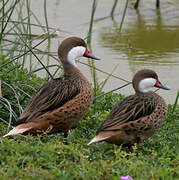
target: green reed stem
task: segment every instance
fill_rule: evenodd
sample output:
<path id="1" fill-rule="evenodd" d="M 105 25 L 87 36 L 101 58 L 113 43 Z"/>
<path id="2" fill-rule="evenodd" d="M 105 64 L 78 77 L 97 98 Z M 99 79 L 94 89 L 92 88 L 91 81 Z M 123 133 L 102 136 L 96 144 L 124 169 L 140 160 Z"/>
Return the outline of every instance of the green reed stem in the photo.
<path id="1" fill-rule="evenodd" d="M 88 44 L 91 44 L 91 38 L 93 25 L 95 12 L 96 10 L 97 4 L 96 0 L 93 0 L 92 8 L 90 22 L 88 34 L 87 41 Z"/>
<path id="2" fill-rule="evenodd" d="M 25 47 L 26 45 L 27 47 L 30 51 L 36 58 L 38 61 L 43 67 L 49 75 L 51 78 L 52 80 L 53 78 L 53 77 L 49 71 L 38 57 L 32 50 L 33 49 L 28 46 L 28 45 L 20 35 L 19 36 L 20 40 L 24 43 Z M 17 34 L 18 36 L 18 33 L 14 30 Z M 17 29 L 18 29 L 18 28 L 16 25 Z"/>
<path id="3" fill-rule="evenodd" d="M 2 82 L 0 78 L 0 97 L 2 97 Z"/>
<path id="4" fill-rule="evenodd" d="M 2 9 L 2 18 L 1 31 L 2 31 L 4 26 L 4 21 L 5 15 L 4 17 L 5 12 L 4 11 L 5 5 L 4 0 L 3 0 L 2 4 L 3 2 Z M 1 32 L 1 33 L 2 33 L 2 32 Z"/>
<path id="5" fill-rule="evenodd" d="M 4 0 L 3 0 L 2 5 L 2 18 L 1 31 L 2 32 L 4 25 L 4 16 L 5 18 L 4 14 L 5 12 L 4 11 L 5 5 Z M 1 55 L 3 51 L 2 52 L 1 46 L 1 42 L 0 40 L 0 45 Z M 2 36 L 2 34 L 0 35 L 1 36 Z M 1 37 L 1 38 L 2 38 L 3 37 Z"/>
<path id="6" fill-rule="evenodd" d="M 37 54 L 45 54 L 43 55 L 47 54 L 52 58 L 58 62 L 59 64 L 59 59 L 55 56 L 57 56 L 56 53 L 57 52 L 49 52 L 43 51 L 35 47 L 36 48 L 31 48 L 37 51 L 33 51 Z M 3 39 L 3 41 L 10 42 L 10 43 L 14 43 L 14 41 L 7 39 Z M 19 41 L 18 41 L 14 44 L 24 46 L 24 44 Z M 24 52 L 24 50 L 13 49 L 15 50 L 13 51 L 20 52 Z M 3 48 L 4 51 L 11 51 L 11 49 L 7 49 Z"/>
<path id="7" fill-rule="evenodd" d="M 119 65 L 118 63 L 113 69 L 112 71 L 107 77 L 102 84 L 100 88 L 102 90 L 106 84 L 107 82 L 110 78 Z"/>
<path id="8" fill-rule="evenodd" d="M 30 12 L 30 1 L 28 0 L 26 0 L 26 5 L 28 17 L 28 25 L 27 23 L 28 34 L 32 35 L 30 34 L 32 34 L 31 31 L 31 24 L 30 26 L 31 22 L 31 18 L 29 17 L 31 17 Z M 30 67 L 29 71 L 31 72 L 32 70 L 32 55 L 31 53 L 29 57 L 30 61 L 29 59 Z M 31 36 L 28 37 L 30 38 L 29 41 L 30 39 L 29 43 L 29 47 L 32 48 L 32 43 L 31 39 L 32 41 Z"/>
<path id="9" fill-rule="evenodd" d="M 15 24 L 16 24 L 14 21 L 13 26 L 10 27 L 5 34 L 6 35 L 16 35 L 13 33 L 9 33 L 15 28 Z M 21 23 L 29 17 L 27 17 L 22 20 L 18 22 L 20 23 L 18 24 L 23 24 Z M 27 33 L 22 33 L 25 34 Z"/>
<path id="10" fill-rule="evenodd" d="M 110 73 L 104 71 L 98 68 L 94 67 L 94 69 L 98 71 L 107 75 L 111 75 L 110 76 L 125 82 L 130 83 L 132 82 L 129 81 L 124 79 L 117 76 L 113 75 Z M 79 61 L 78 62 L 84 65 L 88 66 L 92 68 L 92 66 L 83 62 Z"/>
<path id="11" fill-rule="evenodd" d="M 15 8 L 12 6 L 9 8 L 8 9 L 4 14 L 4 17 L 8 16 L 8 13 L 11 12 L 12 8 L 13 9 Z M 9 1 L 10 0 L 7 0 L 5 4 L 5 7 Z M 2 18 L 3 17 L 0 17 L 0 21 Z M 12 0 L 11 3 L 13 4 Z M 1 12 L 1 8 L 0 10 Z"/>
<path id="12" fill-rule="evenodd" d="M 8 62 L 1 65 L 0 64 L 0 68 L 1 68 L 13 62 L 21 57 L 22 57 L 30 52 L 44 42 L 46 39 L 44 39 L 41 41 L 30 49 L 30 48 L 24 53 L 20 55 L 17 56 Z M 8 58 L 7 60 L 9 60 Z"/>
<path id="13" fill-rule="evenodd" d="M 32 74 L 42 70 L 44 70 L 44 68 L 42 67 L 37 69 L 36 69 L 30 72 L 30 74 Z M 57 67 L 57 69 L 61 68 L 59 66 L 55 64 L 56 65 L 50 65 L 47 67 L 46 65 L 46 68 L 55 67 Z M 54 78 L 54 73 L 53 76 Z M 55 72 L 56 72 L 56 71 L 55 70 Z"/>
<path id="14" fill-rule="evenodd" d="M 114 13 L 118 0 L 114 0 L 114 3 L 111 10 L 110 16 L 112 16 L 113 18 Z"/>
<path id="15" fill-rule="evenodd" d="M 178 103 L 179 95 L 179 89 L 177 93 L 177 94 L 174 105 L 173 106 L 172 112 L 173 114 L 175 110 Z"/>
<path id="16" fill-rule="evenodd" d="M 97 1 L 95 0 L 93 0 L 92 8 L 91 13 L 90 23 L 89 28 L 87 40 L 87 42 L 90 52 L 91 50 L 91 43 L 92 31 L 94 19 L 94 17 L 97 5 Z M 95 68 L 94 70 L 95 65 L 94 60 L 88 60 L 88 64 L 92 65 L 91 66 L 91 67 L 90 71 L 91 69 L 91 74 L 93 78 L 94 88 L 94 96 L 96 97 L 97 82 L 97 78 Z M 94 114 L 96 110 L 95 102 L 94 103 Z"/>
<path id="17" fill-rule="evenodd" d="M 7 125 L 9 124 L 7 121 L 1 118 L 0 117 L 0 121 L 1 121 Z M 9 127 L 12 128 L 12 126 Z"/>
<path id="18" fill-rule="evenodd" d="M 96 97 L 97 100 L 99 97 L 105 96 L 105 95 L 115 91 L 123 88 L 131 84 L 131 82 L 130 82 L 128 83 L 127 83 L 120 87 L 114 89 L 108 92 Z"/>
<path id="19" fill-rule="evenodd" d="M 21 22 L 17 21 L 9 20 L 9 23 L 13 23 L 14 25 L 14 23 L 18 24 L 22 24 L 23 23 L 24 25 L 28 25 L 29 23 L 27 22 Z M 32 26 L 39 27 L 45 29 L 46 27 L 47 26 L 42 26 L 44 25 L 30 23 L 30 25 Z M 54 30 L 57 28 L 49 27 L 50 30 Z M 59 30 L 60 31 L 68 33 L 67 31 Z M 3 20 L 0 20 L 0 23 L 3 23 Z M 30 13 L 29 13 L 30 16 L 34 14 Z M 27 16 L 27 18 L 28 18 L 28 17 Z M 39 21 L 38 20 L 38 22 L 39 22 Z"/>
<path id="20" fill-rule="evenodd" d="M 46 2 L 47 4 L 46 0 L 44 0 L 44 13 L 46 26 L 47 34 L 48 38 L 46 39 L 48 40 L 47 51 L 50 52 L 50 44 L 51 42 L 49 34 L 50 34 L 49 31 L 48 22 L 47 13 L 47 9 L 46 4 L 47 6 Z M 50 61 L 50 56 L 47 56 L 47 68 L 48 68 Z M 49 78 L 48 75 L 49 75 L 47 72 L 47 78 Z"/>
<path id="21" fill-rule="evenodd" d="M 6 103 L 0 102 L 9 110 L 10 114 L 9 112 L 9 117 L 8 130 L 9 132 L 9 128 L 10 129 L 13 115 L 14 110 L 13 112 L 10 102 L 5 98 L 1 97 L 0 96 L 1 101 L 4 101 Z"/>
<path id="22" fill-rule="evenodd" d="M 119 31 L 121 32 L 124 21 L 127 9 L 129 0 L 126 0 L 126 2 L 123 14 L 122 19 L 120 25 Z"/>
<path id="23" fill-rule="evenodd" d="M 0 14 L 2 10 L 3 12 L 4 10 L 5 6 L 6 6 L 9 1 L 10 0 L 7 0 L 4 4 L 4 0 L 3 0 L 2 4 L 3 4 L 1 9 L 0 10 Z M 0 19 L 4 17 L 3 15 L 1 18 L 0 16 Z M 3 14 L 4 14 L 5 13 L 3 13 Z"/>
<path id="24" fill-rule="evenodd" d="M 46 26 L 43 26 L 42 24 L 34 13 L 31 11 L 32 16 L 33 16 L 36 21 L 41 27 L 44 32 L 46 32 Z"/>
<path id="25" fill-rule="evenodd" d="M 24 1 L 20 1 L 19 4 L 18 18 L 18 19 L 20 22 L 20 26 L 18 26 L 21 33 L 24 32 L 27 34 L 27 30 L 26 26 L 21 22 L 25 21 L 23 20 L 24 18 L 23 17 L 23 13 Z M 27 15 L 27 19 L 28 21 L 28 17 Z"/>
<path id="26" fill-rule="evenodd" d="M 7 26 L 8 22 L 10 19 L 13 12 L 18 1 L 19 0 L 16 0 L 13 6 L 12 5 L 12 9 L 8 17 L 6 22 L 1 31 L 0 36 L 0 45 L 1 43 L 3 34 Z M 3 19 L 5 15 L 6 14 L 3 14 Z"/>
<path id="27" fill-rule="evenodd" d="M 16 97 L 18 107 L 19 109 L 19 113 L 21 114 L 23 110 L 22 106 L 20 104 L 19 96 L 17 94 L 14 88 L 12 87 L 14 86 L 12 86 L 4 81 L 3 80 L 3 84 L 4 84 L 10 88 L 14 94 L 15 99 Z"/>

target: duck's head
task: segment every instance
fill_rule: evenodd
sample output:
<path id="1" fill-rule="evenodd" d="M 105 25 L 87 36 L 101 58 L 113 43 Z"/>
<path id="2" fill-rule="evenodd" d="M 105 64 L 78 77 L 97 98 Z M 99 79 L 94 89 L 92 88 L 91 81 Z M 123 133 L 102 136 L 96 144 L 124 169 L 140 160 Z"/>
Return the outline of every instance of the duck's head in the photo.
<path id="1" fill-rule="evenodd" d="M 86 43 L 84 40 L 78 37 L 70 37 L 66 39 L 59 45 L 58 51 L 58 55 L 63 65 L 64 64 L 68 63 L 71 64 L 76 67 L 75 59 L 76 59 L 82 56 L 90 58 L 97 60 L 101 59 L 100 58 L 95 56 L 88 51 Z"/>
<path id="2" fill-rule="evenodd" d="M 154 87 L 161 88 L 166 90 L 170 90 L 169 88 L 163 85 L 162 84 L 159 80 L 158 77 L 157 73 L 155 71 L 147 69 L 142 69 L 144 70 L 139 70 L 134 76 L 132 81 L 133 87 L 136 92 L 137 93 L 141 92 L 144 93 L 149 91 L 148 89 L 152 87 Z"/>

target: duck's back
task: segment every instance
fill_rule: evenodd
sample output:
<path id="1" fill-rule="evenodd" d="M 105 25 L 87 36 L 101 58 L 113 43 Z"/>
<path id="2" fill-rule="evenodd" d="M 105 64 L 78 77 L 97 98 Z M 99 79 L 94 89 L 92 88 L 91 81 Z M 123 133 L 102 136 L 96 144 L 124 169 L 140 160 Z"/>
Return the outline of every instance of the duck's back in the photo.
<path id="1" fill-rule="evenodd" d="M 125 98 L 115 105 L 105 121 L 102 123 L 97 132 L 97 136 L 100 133 L 112 134 L 110 138 L 105 141 L 116 144 L 132 144 L 140 142 L 151 136 L 153 134 L 159 129 L 162 123 L 166 119 L 167 108 L 166 104 L 162 97 L 157 94 L 153 92 L 148 92 L 144 94 L 142 93 L 129 96 Z"/>
<path id="2" fill-rule="evenodd" d="M 24 110 L 16 124 L 16 126 L 25 123 L 33 123 L 34 127 L 29 131 L 35 132 L 39 129 L 44 132 L 50 125 L 51 127 L 49 133 L 54 133 L 62 131 L 67 132 L 86 112 L 92 103 L 93 101 L 93 90 L 91 85 L 85 78 L 81 78 L 71 79 L 67 76 L 52 80 L 44 84 L 30 100 L 29 103 Z"/>

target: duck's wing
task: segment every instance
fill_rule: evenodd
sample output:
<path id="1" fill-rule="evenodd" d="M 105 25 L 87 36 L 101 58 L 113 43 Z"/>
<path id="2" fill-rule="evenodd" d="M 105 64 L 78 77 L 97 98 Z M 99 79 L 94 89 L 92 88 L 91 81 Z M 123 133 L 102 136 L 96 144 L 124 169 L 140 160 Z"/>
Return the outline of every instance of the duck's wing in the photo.
<path id="1" fill-rule="evenodd" d="M 102 123 L 97 132 L 104 131 L 119 130 L 121 125 L 128 122 L 134 121 L 138 119 L 146 116 L 151 114 L 155 109 L 156 105 L 150 98 L 152 98 L 153 97 L 149 97 L 134 95 L 130 95 L 132 96 L 129 96 L 120 101 L 119 103 L 114 106 L 111 112 L 108 116 L 106 120 Z"/>
<path id="2" fill-rule="evenodd" d="M 39 116 L 44 113 L 48 111 L 50 111 L 57 108 L 61 106 L 72 99 L 74 97 L 81 91 L 75 86 L 71 83 L 67 82 L 64 78 L 59 78 L 57 79 L 51 80 L 47 82 L 37 91 L 35 95 L 33 95 L 28 104 L 19 118 L 19 120 L 14 124 L 17 125 L 28 121 L 32 121 L 34 120 Z"/>

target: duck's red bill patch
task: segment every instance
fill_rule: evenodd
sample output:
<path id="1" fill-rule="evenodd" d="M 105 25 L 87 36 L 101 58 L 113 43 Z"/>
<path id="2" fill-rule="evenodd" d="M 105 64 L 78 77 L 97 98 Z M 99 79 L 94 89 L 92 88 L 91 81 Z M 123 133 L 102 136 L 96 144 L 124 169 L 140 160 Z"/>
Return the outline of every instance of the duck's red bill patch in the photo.
<path id="1" fill-rule="evenodd" d="M 86 57 L 88 57 L 96 60 L 100 60 L 100 58 L 90 53 L 89 52 L 87 48 L 86 48 L 85 52 L 83 56 Z"/>
<path id="2" fill-rule="evenodd" d="M 161 87 L 161 83 L 157 80 L 155 84 L 157 87 Z"/>

